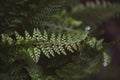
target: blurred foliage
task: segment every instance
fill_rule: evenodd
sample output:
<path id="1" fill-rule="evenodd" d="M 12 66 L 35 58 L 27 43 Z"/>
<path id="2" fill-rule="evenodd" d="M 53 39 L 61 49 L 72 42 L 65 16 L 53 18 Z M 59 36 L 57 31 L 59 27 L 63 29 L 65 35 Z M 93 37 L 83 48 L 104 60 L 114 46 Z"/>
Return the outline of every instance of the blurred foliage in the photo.
<path id="1" fill-rule="evenodd" d="M 0 3 L 0 36 L 1 34 L 0 41 L 0 79 L 5 80 L 81 80 L 91 74 L 100 70 L 98 69 L 102 66 L 106 67 L 110 62 L 110 58 L 105 51 L 106 47 L 105 43 L 103 39 L 98 40 L 92 35 L 97 34 L 91 32 L 97 29 L 97 25 L 113 17 L 119 16 L 120 12 L 120 5 L 117 3 L 111 4 L 113 3 L 105 2 L 101 3 L 97 2 L 96 3 L 92 2 L 88 2 L 85 4 L 79 3 L 78 0 L 73 1 L 63 0 L 34 0 L 36 1 L 30 0 L 1 0 Z"/>

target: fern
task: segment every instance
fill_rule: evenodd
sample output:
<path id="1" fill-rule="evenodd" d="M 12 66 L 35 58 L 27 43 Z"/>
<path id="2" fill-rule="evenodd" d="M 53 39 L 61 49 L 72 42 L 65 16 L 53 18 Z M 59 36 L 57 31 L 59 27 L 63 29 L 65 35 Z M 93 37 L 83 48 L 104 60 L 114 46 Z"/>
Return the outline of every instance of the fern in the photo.
<path id="1" fill-rule="evenodd" d="M 2 0 L 2 2 L 4 2 L 1 7 L 4 8 L 5 11 L 2 11 L 2 8 L 0 13 L 4 15 L 2 15 L 0 16 L 1 18 L 1 24 L 0 24 L 2 27 L 0 29 L 0 33 L 10 33 L 20 29 L 23 30 L 29 29 L 29 27 L 27 26 L 34 25 L 36 27 L 47 24 L 48 23 L 53 20 L 53 19 L 52 15 L 57 14 L 57 12 L 61 11 L 62 8 L 65 3 L 65 1 L 63 0 L 62 1 L 56 0 L 38 0 L 34 1 L 30 0 L 17 1 L 13 2 L 15 1 L 4 1 Z M 24 27 L 25 26 L 27 27 Z"/>
<path id="2" fill-rule="evenodd" d="M 70 77 L 68 76 L 71 76 L 71 79 L 75 77 L 75 73 L 72 77 L 71 74 L 74 72 L 70 73 L 68 72 L 72 71 L 70 70 L 77 72 L 76 71 L 83 69 L 82 67 L 85 66 L 83 64 L 84 61 L 84 64 L 89 64 L 93 59 L 99 55 L 100 57 L 102 54 L 104 49 L 103 44 L 102 45 L 103 40 L 97 40 L 93 37 L 90 37 L 88 36 L 89 32 L 82 31 L 80 32 L 73 33 L 67 32 L 63 34 L 59 33 L 52 33 L 50 36 L 45 30 L 43 34 L 42 34 L 38 28 L 36 30 L 35 28 L 32 35 L 30 35 L 26 30 L 25 32 L 25 36 L 20 35 L 16 32 L 14 33 L 15 35 L 15 37 L 8 36 L 7 34 L 2 34 L 2 40 L 0 50 L 5 49 L 7 49 L 7 52 L 12 52 L 13 57 L 14 61 L 19 60 L 26 60 L 27 64 L 28 65 L 32 65 L 31 63 L 32 61 L 28 58 L 30 57 L 35 63 L 38 63 L 38 61 L 41 57 L 40 58 L 41 53 L 45 55 L 46 57 L 50 58 L 51 56 L 55 56 L 55 58 L 57 54 L 60 55 L 62 54 L 67 55 L 69 51 L 70 52 L 75 53 L 75 51 L 80 51 L 80 55 L 78 57 L 75 61 L 81 61 L 79 62 L 74 64 L 74 63 L 70 66 L 74 66 L 70 68 L 74 68 L 76 64 L 77 69 L 72 69 L 67 71 L 69 74 L 69 75 L 68 75 L 60 76 L 64 74 L 64 70 L 59 72 L 59 67 L 56 71 L 56 76 L 59 78 L 70 79 Z M 34 66 L 28 66 L 30 67 L 24 65 L 23 67 L 25 66 L 25 70 L 27 70 L 29 75 L 30 76 L 32 80 L 38 80 L 44 77 L 41 77 L 40 72 L 39 74 L 38 69 Z M 15 74 L 13 70 L 12 72 L 13 72 L 12 76 L 14 76 L 10 79 L 15 79 L 20 78 L 19 74 L 20 75 L 21 73 L 19 69 L 21 69 L 21 67 L 18 67 L 15 72 Z M 45 77 L 46 79 L 49 78 L 53 79 L 56 77 L 52 76 L 50 77 L 48 76 Z M 103 55 L 105 60 L 104 63 L 108 64 L 108 63 L 105 57 L 107 55 Z M 21 74 L 21 79 L 21 80 L 28 77 L 26 76 L 22 76 Z M 97 52 L 99 53 L 95 54 L 88 53 L 92 51 L 95 53 Z M 86 50 L 88 50 L 87 54 L 83 54 L 81 53 L 86 53 Z M 100 60 L 101 62 L 103 58 L 100 58 Z M 77 67 L 81 66 L 81 65 L 83 66 L 79 68 Z M 65 68 L 60 67 L 63 69 Z M 67 69 L 68 68 L 64 69 L 67 70 Z M 89 70 L 88 68 L 87 72 Z M 21 54 L 21 59 L 20 57 Z M 68 64 L 70 67 L 69 63 Z M 81 60 L 78 60 L 79 59 Z M 84 72 L 85 74 L 85 71 Z"/>
<path id="3" fill-rule="evenodd" d="M 120 5 L 117 3 L 111 3 L 108 1 L 101 1 L 101 2 L 98 0 L 95 2 L 90 1 L 85 3 L 87 4 L 78 4 L 78 5 L 73 7 L 72 9 L 72 13 L 69 15 L 71 15 L 78 20 L 81 19 L 79 20 L 83 21 L 83 25 L 86 25 L 97 26 L 97 25 L 102 23 L 108 20 L 109 19 L 113 18 L 118 17 L 120 16 Z"/>
<path id="4" fill-rule="evenodd" d="M 103 52 L 104 50 L 102 44 L 103 41 L 101 40 L 98 41 L 94 38 L 93 38 L 89 40 L 84 43 L 84 47 L 83 45 L 80 52 L 80 55 L 75 56 L 75 54 L 72 58 L 72 62 L 68 63 L 69 64 L 64 65 L 55 71 L 57 76 L 61 79 L 68 80 L 72 80 L 83 79 L 88 75 L 94 72 L 98 72 L 100 68 L 101 62 L 102 60 L 103 62 L 103 57 L 105 57 L 105 55 L 104 54 L 106 54 L 108 56 L 106 53 L 104 53 Z M 107 64 L 110 62 L 106 61 L 104 62 Z"/>
<path id="5" fill-rule="evenodd" d="M 63 53 L 62 54 L 66 55 L 65 49 L 71 52 L 75 52 L 73 51 L 78 49 L 76 48 L 82 44 L 80 43 L 86 39 L 88 35 L 87 34 L 89 33 L 85 32 L 80 34 L 76 33 L 70 33 L 60 34 L 60 33 L 55 35 L 55 33 L 52 33 L 50 37 L 48 37 L 48 35 L 46 31 L 45 30 L 43 34 L 40 34 L 42 33 L 38 30 L 40 29 L 34 29 L 33 35 L 32 36 L 26 31 L 25 30 L 25 35 L 24 37 L 20 35 L 16 32 L 15 33 L 15 39 L 10 37 L 10 36 L 2 34 L 2 45 L 1 43 L 2 47 L 0 48 L 10 48 L 10 50 L 14 48 L 14 52 L 16 51 L 17 53 L 21 53 L 21 51 L 25 52 L 26 53 L 32 57 L 35 62 L 38 62 L 40 55 L 41 52 L 49 58 L 51 57 L 49 56 L 55 56 L 55 53 L 59 54 Z"/>
<path id="6" fill-rule="evenodd" d="M 105 52 L 104 40 L 98 40 L 94 37 L 92 36 L 91 31 L 91 27 L 87 26 L 85 30 L 82 30 L 81 25 L 80 25 L 82 21 L 87 25 L 93 25 L 99 22 L 99 21 L 103 21 L 115 15 L 120 13 L 119 9 L 119 5 L 117 3 L 113 4 L 109 4 L 108 2 L 100 4 L 98 3 L 88 3 L 85 5 L 80 4 L 80 6 L 74 6 L 74 8 L 72 8 L 72 13 L 68 13 L 67 9 L 62 10 L 63 7 L 67 8 L 68 4 L 65 3 L 70 1 L 62 0 L 34 0 L 36 1 L 30 0 L 1 0 L 0 3 L 0 36 L 0 66 L 1 64 L 0 69 L 1 70 L 0 75 L 0 79 L 11 80 L 46 80 L 50 79 L 55 80 L 64 80 L 62 79 L 69 80 L 80 79 L 82 78 L 77 78 L 78 76 L 75 75 L 81 75 L 80 77 L 83 77 L 95 71 L 97 71 L 100 66 L 101 62 L 105 68 L 110 62 L 110 58 Z M 93 14 L 97 15 L 93 18 Z M 86 18 L 86 17 L 89 13 L 89 17 Z M 74 16 L 77 16 L 76 19 L 74 19 Z M 94 24 L 91 19 L 94 19 Z M 81 18 L 80 19 L 82 20 L 75 20 L 77 19 Z M 105 13 L 102 13 L 104 9 Z M 88 14 L 86 13 L 84 12 L 88 12 Z M 109 11 L 109 16 L 108 14 Z M 76 54 L 71 54 L 74 53 Z"/>

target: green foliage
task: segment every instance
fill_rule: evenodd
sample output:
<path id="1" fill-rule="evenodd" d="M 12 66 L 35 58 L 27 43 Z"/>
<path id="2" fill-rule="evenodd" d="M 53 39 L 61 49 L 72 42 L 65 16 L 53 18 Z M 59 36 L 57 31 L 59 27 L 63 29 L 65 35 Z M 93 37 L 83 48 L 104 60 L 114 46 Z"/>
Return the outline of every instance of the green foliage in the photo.
<path id="1" fill-rule="evenodd" d="M 87 3 L 87 5 L 79 4 L 79 6 L 71 6 L 73 7 L 71 11 L 67 10 L 68 5 L 69 4 L 65 3 L 70 1 L 62 0 L 38 0 L 32 1 L 34 0 L 1 0 L 0 11 L 0 36 L 0 73 L 0 79 L 5 80 L 76 80 L 81 79 L 94 72 L 99 71 L 99 69 L 101 65 L 102 62 L 105 67 L 110 63 L 110 58 L 105 52 L 104 40 L 103 39 L 99 40 L 92 36 L 91 31 L 91 27 L 89 26 L 84 26 L 84 31 L 82 27 L 80 27 L 82 23 L 86 25 L 96 25 L 96 23 L 101 22 L 115 15 L 120 13 L 119 8 L 120 8 L 119 4 L 115 4 L 103 3 L 104 4 Z M 63 6 L 65 8 L 62 10 Z M 105 13 L 102 12 L 104 11 Z"/>
<path id="2" fill-rule="evenodd" d="M 104 52 L 103 54 L 104 58 L 104 60 L 103 64 L 105 67 L 109 64 L 111 60 L 109 55 Z"/>
<path id="3" fill-rule="evenodd" d="M 48 35 L 46 31 L 45 30 L 43 34 L 41 34 L 41 33 L 38 28 L 36 30 L 35 28 L 32 36 L 26 31 L 25 30 L 25 35 L 24 37 L 20 35 L 16 32 L 15 33 L 15 38 L 11 38 L 10 36 L 2 34 L 2 40 L 1 44 L 3 49 L 7 47 L 7 48 L 11 48 L 9 50 L 14 52 L 18 54 L 23 52 L 24 53 L 25 53 L 31 56 L 32 59 L 36 62 L 38 62 L 40 55 L 41 52 L 49 58 L 51 57 L 49 56 L 55 56 L 55 52 L 56 53 L 60 55 L 61 53 L 65 55 L 68 54 L 65 51 L 65 49 L 71 51 L 69 52 L 74 52 L 74 50 L 77 50 L 77 47 L 81 46 L 81 42 L 85 40 L 86 39 L 88 35 L 87 34 L 89 33 L 85 32 L 80 34 L 81 33 L 67 33 L 63 34 L 59 33 L 60 34 L 55 35 L 55 33 L 52 33 L 51 36 L 48 37 Z"/>
<path id="4" fill-rule="evenodd" d="M 79 20 L 81 20 L 83 23 L 83 25 L 89 25 L 97 27 L 97 25 L 102 23 L 110 19 L 111 18 L 119 17 L 120 15 L 120 7 L 119 3 L 112 3 L 108 1 L 101 1 L 101 2 L 98 0 L 95 2 L 90 1 L 85 3 L 87 4 L 76 4 L 73 8 L 72 6 L 72 10 L 71 12 L 73 13 L 69 14 L 76 19 Z"/>
<path id="5" fill-rule="evenodd" d="M 79 26 L 81 25 L 82 21 L 75 20 L 75 19 L 67 15 L 67 11 L 65 10 L 64 10 L 58 15 L 54 15 L 57 21 L 56 23 L 59 24 L 66 26 L 70 26 L 74 27 Z"/>
<path id="6" fill-rule="evenodd" d="M 103 42 L 101 41 L 103 40 L 98 40 L 98 41 L 94 38 L 86 40 L 86 42 L 84 42 L 84 46 L 80 46 L 82 47 L 79 55 L 77 56 L 73 56 L 72 60 L 73 58 L 73 61 L 72 62 L 67 64 L 58 70 L 56 70 L 56 75 L 57 73 L 58 77 L 64 80 L 76 80 L 80 79 L 79 80 L 84 78 L 88 75 L 94 72 L 98 72 L 99 70 L 101 61 L 103 56 L 105 57 L 105 55 L 101 56 L 103 55 L 101 55 L 103 51 L 101 51 L 105 49 L 101 48 L 102 44 L 98 44 Z"/>
<path id="7" fill-rule="evenodd" d="M 50 23 L 53 19 L 52 15 L 57 14 L 57 12 L 61 11 L 62 7 L 64 6 L 65 0 L 60 0 L 62 1 L 56 0 L 38 0 L 34 1 L 30 0 L 21 0 L 23 1 L 19 0 L 20 1 L 9 0 L 3 1 L 5 0 L 1 0 L 1 4 L 0 13 L 1 14 L 0 18 L 1 24 L 0 26 L 5 28 L 0 28 L 0 33 L 4 32 L 5 33 L 11 33 L 12 31 L 16 31 L 16 30 L 18 31 L 20 29 L 24 30 L 25 29 L 29 29 L 29 25 L 30 27 L 31 25 L 30 29 L 32 29 L 35 27 L 39 27 L 42 25 L 44 25 Z M 31 26 L 33 26 L 35 26 L 33 27 Z"/>

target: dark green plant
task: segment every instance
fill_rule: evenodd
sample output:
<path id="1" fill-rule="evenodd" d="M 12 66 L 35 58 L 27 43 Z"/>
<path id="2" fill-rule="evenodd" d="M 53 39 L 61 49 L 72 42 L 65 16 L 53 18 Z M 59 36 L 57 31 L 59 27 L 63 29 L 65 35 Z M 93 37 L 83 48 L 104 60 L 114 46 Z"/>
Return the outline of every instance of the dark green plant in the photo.
<path id="1" fill-rule="evenodd" d="M 109 10 L 109 7 L 104 7 L 103 9 L 103 5 L 98 5 L 100 6 L 94 5 L 97 7 L 91 7 L 89 6 L 81 8 L 82 7 L 73 8 L 72 13 L 68 14 L 66 7 L 68 1 L 66 0 L 35 0 L 37 1 L 29 0 L 1 0 L 0 11 L 0 23 L 1 21 L 0 28 L 0 33 L 1 37 L 0 42 L 0 79 L 5 80 L 76 80 L 81 79 L 92 73 L 96 71 L 99 71 L 99 68 L 103 62 L 104 66 L 111 62 L 110 61 L 110 57 L 105 53 L 106 45 L 104 44 L 104 40 L 98 40 L 94 37 L 92 36 L 91 31 L 91 26 L 87 26 L 83 27 L 86 29 L 81 29 L 81 22 L 82 21 L 85 22 L 85 21 L 89 23 L 89 21 L 81 19 L 82 20 L 80 21 L 71 16 L 75 15 L 75 14 L 79 13 L 79 8 L 81 11 L 80 13 L 84 13 L 84 10 L 91 14 L 92 9 L 99 12 L 99 9 L 102 14 L 102 10 Z M 114 8 L 115 8 L 115 11 L 109 11 L 111 12 L 109 16 L 105 17 L 107 15 L 103 15 L 102 18 L 106 18 L 111 17 L 114 13 L 119 13 L 119 5 L 110 4 L 110 10 Z M 84 14 L 80 14 L 81 16 Z"/>

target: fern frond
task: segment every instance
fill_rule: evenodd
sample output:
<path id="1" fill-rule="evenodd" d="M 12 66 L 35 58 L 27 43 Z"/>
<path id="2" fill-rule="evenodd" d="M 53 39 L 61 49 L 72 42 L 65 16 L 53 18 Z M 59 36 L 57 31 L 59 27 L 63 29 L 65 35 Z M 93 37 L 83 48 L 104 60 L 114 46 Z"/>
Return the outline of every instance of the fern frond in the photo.
<path id="1" fill-rule="evenodd" d="M 30 0 L 16 1 L 6 1 L 2 0 L 2 2 L 4 2 L 1 7 L 5 10 L 1 12 L 1 14 L 5 14 L 0 16 L 0 20 L 1 24 L 0 23 L 1 28 L 0 29 L 0 33 L 6 33 L 18 30 L 19 29 L 25 30 L 28 29 L 27 25 L 33 25 L 38 27 L 39 26 L 44 25 L 48 23 L 53 20 L 54 20 L 52 16 L 53 15 L 60 11 L 63 7 L 66 1 L 64 0 L 58 1 L 60 0 L 38 0 L 34 1 Z M 32 29 L 32 26 L 31 27 Z"/>
<path id="2" fill-rule="evenodd" d="M 75 18 L 79 20 L 79 19 L 84 22 L 84 24 L 95 26 L 98 24 L 99 24 L 111 18 L 118 17 L 120 16 L 120 7 L 119 3 L 110 3 L 109 1 L 105 1 L 101 2 L 97 0 L 95 4 L 95 2 L 86 2 L 86 5 L 82 4 L 79 4 L 79 5 L 72 8 L 72 13 L 73 11 L 72 16 L 74 17 L 75 15 Z"/>
<path id="3" fill-rule="evenodd" d="M 53 16 L 52 16 L 54 13 L 59 12 L 63 6 L 65 2 L 65 0 L 59 1 L 59 0 L 52 0 L 52 1 L 44 0 L 46 5 L 46 6 L 40 9 L 40 12 L 37 13 L 32 19 L 31 23 L 37 26 L 44 25 L 44 24 L 48 24 L 48 22 L 51 22 L 50 20 L 52 20 Z M 44 6 L 44 5 L 43 6 Z M 39 11 L 39 10 L 38 11 Z"/>
<path id="4" fill-rule="evenodd" d="M 32 80 L 41 80 L 41 73 L 38 67 L 34 66 L 35 67 L 26 67 L 27 72 L 28 71 L 30 76 Z"/>
<path id="5" fill-rule="evenodd" d="M 26 30 L 25 32 L 25 36 L 23 36 L 19 35 L 16 31 L 15 34 L 15 38 L 13 38 L 7 35 L 2 34 L 2 45 L 1 43 L 2 47 L 0 48 L 6 48 L 13 49 L 14 47 L 14 52 L 19 53 L 23 51 L 24 53 L 28 53 L 28 55 L 32 57 L 32 59 L 36 62 L 38 61 L 41 53 L 42 53 L 48 57 L 49 59 L 50 57 L 51 56 L 55 56 L 55 52 L 56 53 L 60 55 L 61 53 L 65 55 L 67 54 L 66 51 L 67 50 L 71 52 L 73 52 L 78 49 L 79 46 L 81 46 L 81 42 L 85 40 L 87 37 L 88 32 L 87 34 L 87 32 L 81 33 L 63 33 L 65 34 L 57 33 L 59 34 L 52 33 L 51 36 L 48 36 L 48 34 L 45 30 L 43 34 L 40 34 L 42 33 L 38 30 L 40 29 L 34 29 L 33 35 L 31 36 Z"/>

